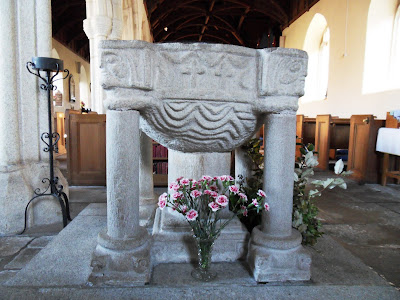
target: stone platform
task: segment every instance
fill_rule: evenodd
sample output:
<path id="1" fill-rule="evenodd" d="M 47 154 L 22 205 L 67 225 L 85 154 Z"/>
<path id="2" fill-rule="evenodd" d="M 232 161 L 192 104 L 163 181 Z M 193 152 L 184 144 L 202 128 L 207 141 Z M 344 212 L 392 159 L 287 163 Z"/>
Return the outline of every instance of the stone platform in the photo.
<path id="1" fill-rule="evenodd" d="M 106 207 L 104 203 L 92 203 L 85 209 L 20 271 L 12 278 L 0 284 L 0 299 L 57 299 L 61 298 L 78 299 L 173 299 L 181 298 L 190 299 L 293 299 L 305 298 L 310 299 L 374 299 L 400 299 L 400 293 L 373 270 L 327 235 L 322 238 L 315 248 L 308 248 L 312 254 L 312 276 L 311 281 L 257 284 L 249 272 L 246 262 L 215 263 L 214 267 L 219 272 L 216 281 L 209 283 L 200 283 L 189 277 L 193 266 L 189 264 L 161 264 L 154 267 L 149 285 L 135 287 L 105 286 L 93 286 L 87 281 L 91 272 L 90 265 L 91 255 L 97 244 L 97 234 L 106 224 Z"/>

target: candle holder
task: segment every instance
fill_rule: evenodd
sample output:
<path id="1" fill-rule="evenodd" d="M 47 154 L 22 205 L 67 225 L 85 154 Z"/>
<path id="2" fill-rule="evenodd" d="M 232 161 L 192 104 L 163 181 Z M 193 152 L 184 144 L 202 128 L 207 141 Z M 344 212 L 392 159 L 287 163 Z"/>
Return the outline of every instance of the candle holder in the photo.
<path id="1" fill-rule="evenodd" d="M 63 61 L 58 59 L 43 57 L 33 57 L 31 62 L 27 62 L 26 66 L 28 71 L 32 74 L 38 77 L 45 82 L 40 85 L 40 89 L 47 91 L 48 109 L 48 125 L 49 131 L 42 133 L 40 138 L 44 142 L 46 146 L 42 151 L 50 153 L 49 154 L 50 173 L 48 178 L 43 178 L 41 183 L 48 184 L 47 188 L 43 192 L 40 188 L 34 189 L 34 195 L 27 204 L 25 210 L 25 217 L 24 228 L 21 234 L 25 232 L 27 225 L 27 213 L 29 205 L 35 200 L 41 197 L 52 196 L 57 199 L 60 205 L 63 219 L 63 227 L 67 226 L 68 220 L 71 221 L 68 198 L 64 191 L 62 185 L 58 184 L 59 178 L 54 175 L 54 169 L 53 152 L 58 153 L 57 143 L 61 136 L 56 132 L 52 132 L 52 114 L 51 109 L 52 105 L 51 100 L 51 91 L 57 88 L 52 84 L 58 80 L 63 80 L 67 78 L 70 72 L 67 69 L 63 70 Z M 54 80 L 55 77 L 59 74 L 60 70 L 67 73 L 66 77 Z M 45 77 L 42 77 L 41 72 L 45 72 Z M 51 72 L 56 72 L 52 77 Z"/>

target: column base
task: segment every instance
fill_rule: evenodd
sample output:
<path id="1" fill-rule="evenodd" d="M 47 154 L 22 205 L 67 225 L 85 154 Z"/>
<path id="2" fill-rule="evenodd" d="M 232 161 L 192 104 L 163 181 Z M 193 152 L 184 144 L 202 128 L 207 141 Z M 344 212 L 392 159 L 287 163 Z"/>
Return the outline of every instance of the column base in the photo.
<path id="1" fill-rule="evenodd" d="M 301 234 L 296 230 L 292 229 L 292 235 L 284 237 L 271 236 L 260 231 L 259 227 L 255 227 L 252 232 L 249 244 L 248 261 L 249 265 L 254 277 L 257 282 L 288 281 L 309 280 L 311 277 L 311 256 L 306 249 L 301 246 Z"/>
<path id="2" fill-rule="evenodd" d="M 154 196 L 145 198 L 141 197 L 139 201 L 139 210 L 140 226 L 147 227 L 151 227 L 154 223 L 155 213 L 158 206 L 157 203 L 157 195 L 154 194 Z"/>
<path id="3" fill-rule="evenodd" d="M 150 252 L 151 240 L 145 228 L 139 227 L 137 236 L 133 238 L 117 239 L 108 236 L 106 228 L 99 233 L 98 240 L 98 244 L 92 256 L 92 260 L 91 265 L 92 269 L 92 273 L 89 278 L 89 282 L 96 285 L 104 285 L 111 286 L 115 285 L 122 286 L 132 286 L 143 285 L 149 282 L 151 274 Z"/>

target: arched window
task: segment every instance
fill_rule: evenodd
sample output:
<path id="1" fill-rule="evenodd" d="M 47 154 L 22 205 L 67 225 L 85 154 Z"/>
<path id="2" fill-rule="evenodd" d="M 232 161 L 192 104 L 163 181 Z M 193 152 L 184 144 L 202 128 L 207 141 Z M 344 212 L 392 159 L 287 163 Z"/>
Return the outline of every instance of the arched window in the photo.
<path id="1" fill-rule="evenodd" d="M 306 35 L 303 49 L 307 52 L 309 57 L 308 66 L 308 74 L 305 83 L 305 94 L 300 100 L 304 103 L 326 99 L 328 87 L 329 63 L 330 41 L 330 32 L 326 20 L 323 15 L 317 13 L 311 22 Z"/>
<path id="2" fill-rule="evenodd" d="M 391 53 L 390 75 L 392 83 L 393 88 L 400 88 L 400 4 L 399 4 L 395 15 L 394 22 L 392 38 Z"/>
<path id="3" fill-rule="evenodd" d="M 365 52 L 363 86 L 363 94 L 380 92 L 400 88 L 399 70 L 400 66 L 400 36 L 400 25 L 399 0 L 371 0 L 368 15 Z"/>

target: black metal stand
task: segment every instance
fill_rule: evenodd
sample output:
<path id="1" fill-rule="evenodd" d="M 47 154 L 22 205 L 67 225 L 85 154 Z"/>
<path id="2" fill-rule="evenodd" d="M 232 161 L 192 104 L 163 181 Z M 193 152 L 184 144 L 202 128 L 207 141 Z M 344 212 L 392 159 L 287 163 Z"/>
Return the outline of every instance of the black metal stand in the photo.
<path id="1" fill-rule="evenodd" d="M 54 81 L 66 79 L 70 73 L 67 69 L 63 70 L 63 61 L 58 59 L 43 57 L 34 57 L 31 62 L 27 62 L 26 66 L 29 72 L 44 81 L 45 83 L 40 85 L 40 88 L 47 91 L 48 105 L 48 120 L 49 132 L 42 133 L 41 140 L 47 145 L 43 150 L 49 153 L 50 174 L 49 178 L 42 179 L 42 183 L 48 183 L 47 187 L 42 193 L 40 188 L 35 189 L 33 198 L 27 203 L 25 210 L 25 218 L 24 229 L 21 234 L 25 232 L 27 225 L 27 213 L 29 205 L 36 199 L 41 197 L 52 196 L 57 199 L 61 207 L 63 219 L 63 227 L 67 226 L 68 220 L 71 221 L 71 220 L 67 195 L 63 192 L 63 186 L 58 184 L 59 178 L 54 176 L 54 170 L 53 151 L 58 152 L 57 142 L 61 138 L 57 132 L 52 132 L 52 114 L 51 109 L 52 105 L 51 100 L 51 90 L 56 90 L 56 86 L 53 85 Z M 61 69 L 68 74 L 62 79 L 53 80 L 59 73 Z M 46 78 L 41 77 L 40 71 L 46 72 Z M 37 71 L 35 74 L 30 68 Z M 51 72 L 56 72 L 52 77 Z"/>

